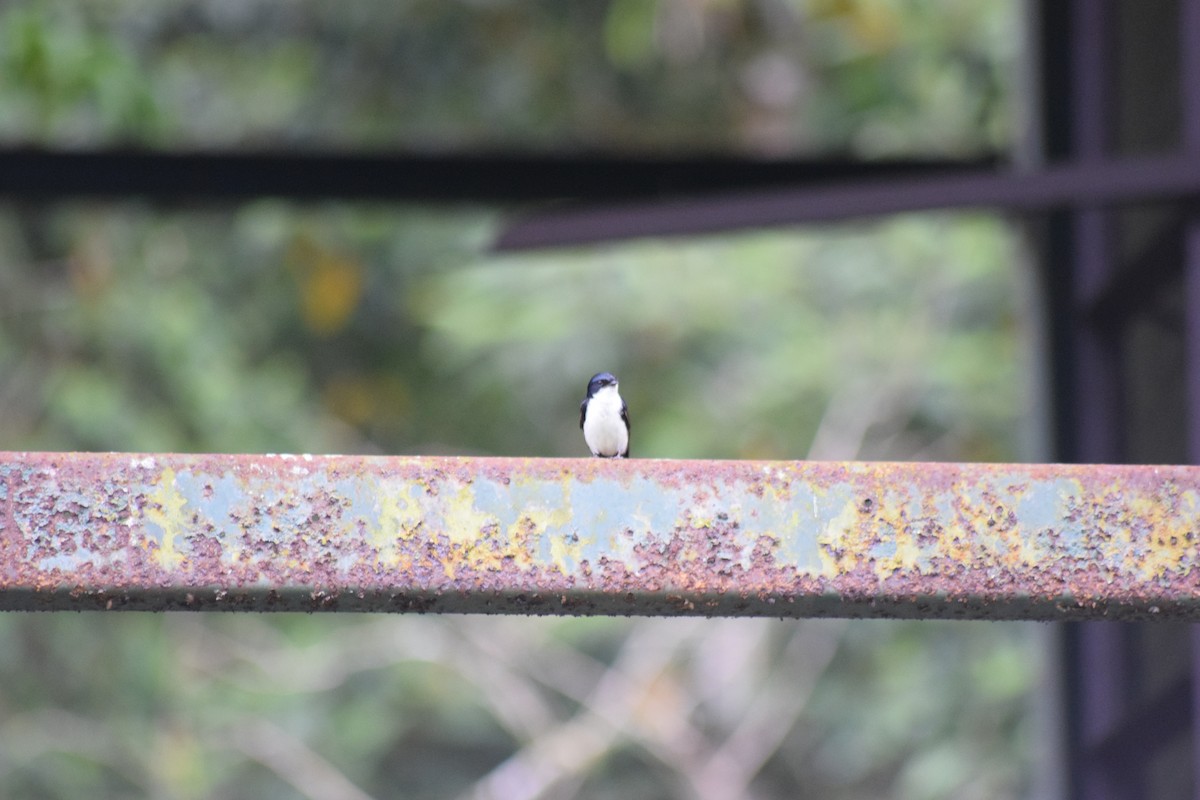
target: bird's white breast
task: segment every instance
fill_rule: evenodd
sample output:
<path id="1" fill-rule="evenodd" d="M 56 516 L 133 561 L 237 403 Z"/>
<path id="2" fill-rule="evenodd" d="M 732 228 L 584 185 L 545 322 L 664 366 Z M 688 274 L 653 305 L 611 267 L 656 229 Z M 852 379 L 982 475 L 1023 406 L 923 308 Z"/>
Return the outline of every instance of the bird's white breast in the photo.
<path id="1" fill-rule="evenodd" d="M 585 439 L 590 449 L 598 455 L 610 457 L 625 451 L 628 446 L 628 432 L 621 416 L 621 410 L 623 403 L 616 386 L 606 386 L 595 393 L 588 404 L 583 430 Z"/>

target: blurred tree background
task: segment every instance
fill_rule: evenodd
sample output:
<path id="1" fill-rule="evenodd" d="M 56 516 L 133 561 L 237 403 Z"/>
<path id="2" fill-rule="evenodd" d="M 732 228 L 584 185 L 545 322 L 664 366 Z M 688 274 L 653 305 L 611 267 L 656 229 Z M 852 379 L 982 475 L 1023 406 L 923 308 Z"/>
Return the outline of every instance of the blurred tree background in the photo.
<path id="1" fill-rule="evenodd" d="M 1002 219 L 979 215 L 920 215 L 862 224 L 498 255 L 488 245 L 517 209 L 262 201 L 226 206 L 160 206 L 131 201 L 0 204 L 0 449 L 584 455 L 576 406 L 593 371 L 615 371 L 632 411 L 636 457 L 1006 460 L 1028 457 L 1028 300 L 1018 232 Z M 1028 793 L 1033 756 L 1028 704 L 1042 667 L 1030 626 L 964 623 L 92 614 L 0 617 L 0 797 L 323 798 L 401 797 L 1010 798 Z M 664 0 L 339 3 L 250 0 L 15 0 L 0 6 L 0 141 L 12 146 L 604 151 L 812 156 L 969 156 L 1006 151 L 1014 138 L 1013 73 L 1020 42 L 1019 6 L 998 0 Z"/>

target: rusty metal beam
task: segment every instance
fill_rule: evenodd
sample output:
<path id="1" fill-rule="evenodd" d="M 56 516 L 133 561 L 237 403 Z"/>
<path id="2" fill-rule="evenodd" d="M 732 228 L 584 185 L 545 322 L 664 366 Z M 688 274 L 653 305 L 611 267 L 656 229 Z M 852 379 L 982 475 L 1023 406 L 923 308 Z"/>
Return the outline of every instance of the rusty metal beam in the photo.
<path id="1" fill-rule="evenodd" d="M 558 614 L 677 614 L 1065 619 L 1146 617 L 1200 619 L 1200 467 L 1073 466 L 296 456 L 0 453 L 0 609 L 175 609 L 484 612 Z"/>

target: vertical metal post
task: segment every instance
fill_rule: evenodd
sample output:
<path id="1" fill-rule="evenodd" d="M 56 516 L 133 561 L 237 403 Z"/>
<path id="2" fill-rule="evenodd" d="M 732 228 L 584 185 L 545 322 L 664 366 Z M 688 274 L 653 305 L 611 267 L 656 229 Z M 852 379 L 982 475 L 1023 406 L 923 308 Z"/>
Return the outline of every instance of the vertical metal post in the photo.
<path id="1" fill-rule="evenodd" d="M 1070 137 L 1076 157 L 1093 160 L 1103 157 L 1109 148 L 1110 112 L 1108 100 L 1108 89 L 1110 82 L 1110 6 L 1107 0 L 1073 0 L 1071 24 L 1074 30 L 1071 40 L 1071 85 L 1074 91 L 1073 129 Z"/>
<path id="2" fill-rule="evenodd" d="M 1186 230 L 1184 274 L 1185 310 L 1185 363 L 1188 410 L 1187 429 L 1189 462 L 1195 464 L 1200 463 L 1200 221 L 1192 221 Z M 1192 760 L 1193 798 L 1200 800 L 1200 625 L 1193 625 L 1191 665 L 1192 705 L 1191 731 L 1193 754 Z M 1189 128 L 1192 123 L 1200 123 L 1200 97 L 1200 73 L 1195 80 L 1188 80 L 1189 73 L 1185 73 L 1181 79 L 1186 97 L 1184 104 L 1185 146 L 1192 149 L 1200 138 L 1200 127 Z M 1183 21 L 1200 30 L 1200 0 L 1192 0 L 1187 3 Z M 1183 63 L 1197 60 L 1197 56 L 1188 57 L 1185 41 Z"/>
<path id="3" fill-rule="evenodd" d="M 1193 220 L 1186 232 L 1184 275 L 1185 299 L 1185 363 L 1188 398 L 1188 457 L 1192 464 L 1200 463 L 1200 220 Z M 1181 136 L 1183 149 L 1190 154 L 1200 152 L 1200 0 L 1183 0 L 1180 10 L 1180 70 Z M 1200 800 L 1200 625 L 1192 625 L 1191 683 L 1192 687 L 1192 746 L 1193 798 Z"/>
<path id="4" fill-rule="evenodd" d="M 1192 720 L 1192 761 L 1193 783 L 1193 796 L 1194 800 L 1200 800 L 1200 625 L 1194 624 L 1191 626 L 1192 654 L 1192 694 L 1191 712 Z"/>
<path id="5" fill-rule="evenodd" d="M 1101 743 L 1119 723 L 1122 713 L 1122 704 L 1120 699 L 1124 696 L 1127 678 L 1123 660 L 1120 655 L 1124 639 L 1122 625 L 1094 625 L 1090 635 L 1083 640 L 1079 649 L 1079 657 L 1089 667 L 1084 674 L 1085 691 L 1096 699 L 1081 710 L 1081 732 L 1086 745 L 1095 746 Z"/>
<path id="6" fill-rule="evenodd" d="M 1079 746 L 1082 751 L 1082 767 L 1079 771 L 1078 796 L 1086 800 L 1119 800 L 1135 796 L 1138 782 L 1136 759 L 1114 759 L 1110 745 L 1125 716 L 1128 693 L 1129 671 L 1125 656 L 1128 651 L 1128 625 L 1102 624 L 1082 624 L 1077 628 L 1081 634 L 1076 651 L 1081 685 L 1078 690 L 1082 700 L 1079 709 Z"/>
<path id="7" fill-rule="evenodd" d="M 1077 410 L 1074 460 L 1096 463 L 1121 461 L 1119 361 L 1115 336 L 1088 319 L 1085 312 L 1109 281 L 1113 270 L 1112 246 L 1113 230 L 1111 210 L 1086 206 L 1073 211 L 1072 283 L 1073 312 L 1076 316 L 1074 359 L 1076 388 L 1074 404 Z M 1110 32 L 1111 6 L 1104 0 L 1073 0 L 1071 18 L 1071 45 L 1070 82 L 1072 97 L 1070 151 L 1076 161 L 1100 163 L 1107 157 L 1110 144 L 1111 114 L 1109 95 L 1112 82 Z"/>
<path id="8" fill-rule="evenodd" d="M 1088 317 L 1089 301 L 1097 296 L 1111 274 L 1112 228 L 1110 211 L 1096 208 L 1077 209 L 1072 220 L 1075 243 L 1072 288 L 1076 321 L 1074 333 L 1075 407 L 1077 415 L 1075 423 L 1075 451 L 1069 460 L 1084 463 L 1118 463 L 1122 461 L 1120 359 L 1116 333 Z"/>
<path id="9" fill-rule="evenodd" d="M 1200 0 L 1182 0 L 1180 11 L 1180 76 L 1182 131 L 1183 146 L 1190 154 L 1200 152 Z"/>
<path id="10" fill-rule="evenodd" d="M 1120 376 L 1116 337 L 1087 313 L 1113 273 L 1113 238 L 1112 211 L 1099 207 L 1075 206 L 1070 212 L 1070 275 L 1068 308 L 1072 321 L 1069 369 L 1073 369 L 1073 392 L 1068 404 L 1075 412 L 1071 459 L 1086 462 L 1113 462 L 1121 460 L 1120 425 Z M 1101 746 L 1120 718 L 1122 679 L 1119 656 L 1122 646 L 1120 631 L 1104 624 L 1082 624 L 1073 633 L 1076 640 L 1078 739 L 1075 746 L 1076 793 L 1083 800 L 1117 800 L 1128 796 L 1127 776 L 1100 755 Z M 1080 164 L 1101 164 L 1109 152 L 1111 111 L 1109 100 L 1111 83 L 1110 8 L 1105 0 L 1072 0 L 1069 22 L 1070 61 L 1068 82 L 1070 102 L 1068 157 Z"/>
<path id="11" fill-rule="evenodd" d="M 1200 463 L 1200 221 L 1193 221 L 1186 230 L 1184 275 L 1185 307 L 1185 341 L 1186 375 L 1188 399 L 1188 453 L 1190 462 L 1194 464 Z"/>
<path id="12" fill-rule="evenodd" d="M 1185 343 L 1188 401 L 1188 455 L 1191 463 L 1200 463 L 1200 220 L 1194 220 L 1186 229 L 1184 276 L 1185 302 Z M 1183 149 L 1190 154 L 1200 153 L 1200 0 L 1183 0 L 1180 11 L 1180 69 L 1181 137 Z"/>

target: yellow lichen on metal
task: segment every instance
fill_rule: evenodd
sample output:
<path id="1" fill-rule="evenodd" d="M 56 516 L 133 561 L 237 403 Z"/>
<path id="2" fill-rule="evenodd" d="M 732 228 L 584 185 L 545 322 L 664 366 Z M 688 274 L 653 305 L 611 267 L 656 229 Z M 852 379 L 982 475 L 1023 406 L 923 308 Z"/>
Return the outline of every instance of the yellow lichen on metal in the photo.
<path id="1" fill-rule="evenodd" d="M 424 516 L 418 502 L 411 496 L 409 484 L 396 481 L 383 481 L 379 487 L 378 506 L 378 525 L 368 527 L 371 541 L 379 553 L 378 560 L 385 564 L 392 564 L 397 562 L 397 546 L 399 542 L 409 540 L 418 534 Z M 411 565 L 411 558 L 402 561 L 398 566 Z"/>
<path id="2" fill-rule="evenodd" d="M 823 530 L 817 537 L 822 568 L 821 577 L 830 578 L 857 568 L 861 554 L 857 521 L 858 513 L 853 502 L 847 502 L 840 511 L 826 523 Z"/>
<path id="3" fill-rule="evenodd" d="M 1025 500 L 1027 495 L 1027 488 L 1023 485 L 1008 485 L 1007 489 L 1009 494 L 1009 505 L 1004 508 L 1004 513 L 996 517 L 993 524 L 987 526 L 991 538 L 994 543 L 992 551 L 998 564 L 1009 569 L 1015 569 L 1035 562 L 1040 558 L 1037 538 L 1021 528 L 1017 511 Z"/>
<path id="4" fill-rule="evenodd" d="M 1135 496 L 1129 503 L 1129 516 L 1144 526 L 1147 539 L 1145 551 L 1137 561 L 1138 572 L 1144 580 L 1158 580 L 1169 574 L 1177 574 L 1182 568 L 1188 575 L 1197 569 L 1197 531 L 1186 522 L 1195 518 L 1197 510 L 1197 493 L 1191 489 L 1180 492 L 1176 487 L 1163 487 L 1169 503 Z"/>
<path id="5" fill-rule="evenodd" d="M 439 494 L 444 503 L 441 518 L 442 528 L 428 531 L 430 535 L 444 537 L 447 541 L 441 562 L 446 577 L 453 580 L 462 568 L 485 567 L 480 560 L 486 558 L 489 545 L 495 545 L 495 533 L 500 522 L 494 515 L 480 512 L 474 507 L 474 495 L 469 486 L 461 485 L 454 491 L 445 486 Z"/>
<path id="6" fill-rule="evenodd" d="M 161 532 L 161 541 L 148 540 L 148 544 L 152 543 L 155 559 L 166 569 L 176 569 L 185 558 L 176 545 L 176 538 L 181 536 L 186 523 L 184 508 L 187 502 L 176 486 L 176 471 L 168 467 L 163 469 L 158 481 L 156 490 L 147 497 L 148 505 L 141 512 L 145 519 L 159 528 Z"/>

